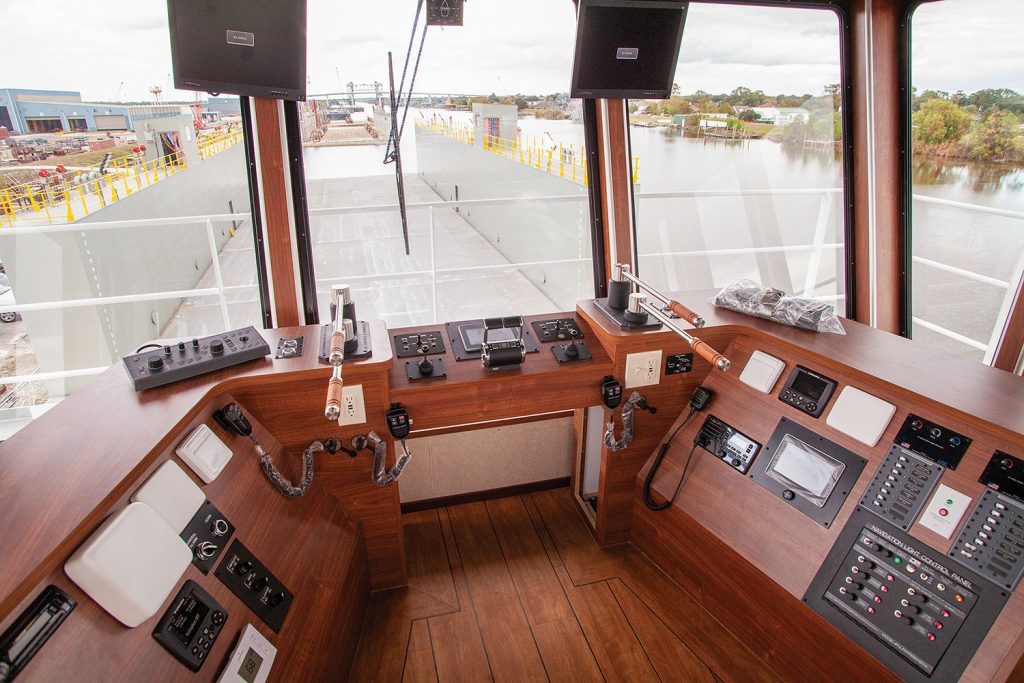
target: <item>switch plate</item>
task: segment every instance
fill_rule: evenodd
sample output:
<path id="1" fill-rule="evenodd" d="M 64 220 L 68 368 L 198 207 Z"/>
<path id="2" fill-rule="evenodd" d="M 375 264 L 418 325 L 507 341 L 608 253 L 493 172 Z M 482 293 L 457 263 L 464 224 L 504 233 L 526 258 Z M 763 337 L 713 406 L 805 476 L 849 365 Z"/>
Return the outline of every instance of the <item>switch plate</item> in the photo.
<path id="1" fill-rule="evenodd" d="M 921 525 L 937 533 L 947 539 L 951 537 L 972 502 L 972 498 L 941 483 L 926 507 L 922 516 L 919 521 Z"/>
<path id="2" fill-rule="evenodd" d="M 658 384 L 660 380 L 662 360 L 662 350 L 626 354 L 625 389 Z"/>
<path id="3" fill-rule="evenodd" d="M 365 406 L 362 389 L 362 385 L 345 385 L 342 392 L 341 411 L 338 422 L 339 426 L 361 424 L 366 422 Z"/>

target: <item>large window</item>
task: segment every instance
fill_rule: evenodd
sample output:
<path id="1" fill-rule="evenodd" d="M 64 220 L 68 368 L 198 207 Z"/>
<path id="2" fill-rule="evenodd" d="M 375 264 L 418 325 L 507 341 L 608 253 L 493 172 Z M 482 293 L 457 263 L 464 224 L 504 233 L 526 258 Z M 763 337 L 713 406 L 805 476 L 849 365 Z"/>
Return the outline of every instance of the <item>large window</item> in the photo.
<path id="1" fill-rule="evenodd" d="M 1001 0 L 946 0 L 917 7 L 911 21 L 911 192 L 911 291 L 912 335 L 915 340 L 970 358 L 991 362 L 1024 267 L 1024 94 L 1024 54 L 1020 49 L 1020 30 L 1024 23 L 1024 6 Z"/>
<path id="2" fill-rule="evenodd" d="M 644 278 L 670 291 L 708 290 L 744 278 L 794 294 L 833 302 L 840 314 L 845 314 L 845 211 L 841 111 L 841 24 L 836 12 L 827 10 L 694 3 L 690 6 L 671 99 L 629 102 L 631 147 L 636 159 L 634 193 L 637 221 L 638 268 Z"/>
<path id="3" fill-rule="evenodd" d="M 220 98 L 215 106 L 203 95 L 172 90 L 166 5 L 121 1 L 104 4 L 104 11 L 68 0 L 55 0 L 43 9 L 29 1 L 6 2 L 0 10 L 0 23 L 10 28 L 0 49 L 6 68 L 0 91 L 4 130 L 0 135 L 0 351 L 0 439 L 17 423 L 33 416 L 150 340 L 201 336 L 261 321 L 239 98 Z"/>
<path id="4" fill-rule="evenodd" d="M 417 56 L 421 55 L 402 139 L 405 198 L 408 205 L 408 254 L 399 209 L 394 165 L 384 163 L 390 124 L 387 52 L 393 52 L 396 88 L 400 85 L 417 3 L 360 6 L 310 0 L 309 45 L 310 100 L 302 108 L 304 151 L 316 284 L 323 319 L 331 284 L 350 283 L 361 318 L 379 317 L 392 326 L 573 309 L 577 301 L 594 295 L 581 103 L 568 100 L 575 18 L 571 0 L 476 1 L 464 4 L 464 27 L 429 27 L 420 53 L 421 16 L 406 80 L 406 93 Z"/>

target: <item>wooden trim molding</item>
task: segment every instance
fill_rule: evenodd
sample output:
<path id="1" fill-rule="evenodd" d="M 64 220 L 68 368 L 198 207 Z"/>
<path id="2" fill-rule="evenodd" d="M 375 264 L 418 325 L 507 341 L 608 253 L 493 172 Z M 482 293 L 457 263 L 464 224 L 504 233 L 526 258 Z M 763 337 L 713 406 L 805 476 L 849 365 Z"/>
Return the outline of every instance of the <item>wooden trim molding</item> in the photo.
<path id="1" fill-rule="evenodd" d="M 634 231 L 630 207 L 631 191 L 631 162 L 629 158 L 627 144 L 628 124 L 624 99 L 607 100 L 607 121 L 608 147 L 610 151 L 610 162 L 606 168 L 610 168 L 611 178 L 606 180 L 611 183 L 615 232 L 609 238 L 614 240 L 618 262 L 629 262 L 636 269 L 633 239 Z"/>
<path id="2" fill-rule="evenodd" d="M 856 319 L 886 331 L 898 333 L 900 329 L 900 296 L 904 274 L 902 270 L 902 231 L 903 219 L 900 192 L 890 189 L 903 187 L 904 173 L 902 152 L 900 147 L 901 101 L 899 35 L 905 3 L 900 0 L 854 0 L 851 14 L 852 44 L 850 76 L 852 80 L 854 109 L 852 113 L 855 156 L 853 185 L 855 208 L 854 239 L 856 278 Z"/>
<path id="3" fill-rule="evenodd" d="M 994 367 L 1010 372 L 1014 372 L 1024 347 L 1024 278 L 1017 283 L 1017 290 L 1003 332 L 999 345 L 992 363 Z"/>
<path id="4" fill-rule="evenodd" d="M 254 97 L 256 134 L 259 142 L 258 149 L 260 176 L 264 202 L 264 224 L 274 298 L 276 327 L 296 326 L 300 324 L 297 292 L 295 286 L 295 276 L 286 173 L 287 161 L 284 157 L 281 130 L 280 106 L 277 100 Z"/>

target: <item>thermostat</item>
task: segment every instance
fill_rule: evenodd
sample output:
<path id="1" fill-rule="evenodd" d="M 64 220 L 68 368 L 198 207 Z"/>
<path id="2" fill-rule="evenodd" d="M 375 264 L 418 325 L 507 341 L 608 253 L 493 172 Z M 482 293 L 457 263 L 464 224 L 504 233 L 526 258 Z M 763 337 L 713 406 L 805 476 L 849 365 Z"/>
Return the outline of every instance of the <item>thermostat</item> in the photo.
<path id="1" fill-rule="evenodd" d="M 252 624 L 247 624 L 240 635 L 238 642 L 226 666 L 217 680 L 217 683 L 265 683 L 268 678 L 277 650 Z"/>

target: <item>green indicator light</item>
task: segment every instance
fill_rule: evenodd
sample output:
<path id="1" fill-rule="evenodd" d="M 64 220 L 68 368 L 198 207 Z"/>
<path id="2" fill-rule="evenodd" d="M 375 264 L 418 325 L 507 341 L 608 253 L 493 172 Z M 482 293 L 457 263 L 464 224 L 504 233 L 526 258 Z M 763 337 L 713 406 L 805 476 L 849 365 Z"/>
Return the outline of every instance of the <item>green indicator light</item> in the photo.
<path id="1" fill-rule="evenodd" d="M 902 562 L 902 558 L 898 556 L 895 556 L 893 559 L 894 563 L 897 564 L 901 564 Z"/>
<path id="2" fill-rule="evenodd" d="M 947 499 L 946 504 L 949 505 L 953 505 L 954 501 L 951 499 Z"/>

